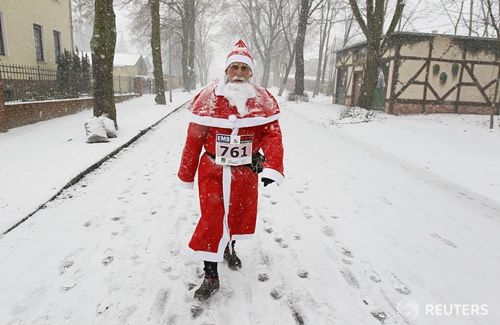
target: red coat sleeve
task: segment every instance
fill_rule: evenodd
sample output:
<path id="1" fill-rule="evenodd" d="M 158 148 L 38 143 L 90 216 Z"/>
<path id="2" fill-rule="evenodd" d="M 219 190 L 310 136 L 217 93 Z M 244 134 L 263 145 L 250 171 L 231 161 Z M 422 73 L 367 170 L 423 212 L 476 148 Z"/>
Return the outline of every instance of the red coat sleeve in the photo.
<path id="1" fill-rule="evenodd" d="M 264 169 L 261 175 L 262 177 L 266 177 L 274 180 L 278 185 L 282 183 L 284 177 L 283 156 L 282 134 L 279 123 L 277 120 L 264 125 L 262 150 L 264 151 L 265 158 Z"/>
<path id="2" fill-rule="evenodd" d="M 190 123 L 188 128 L 186 141 L 185 144 L 179 169 L 178 174 L 179 179 L 184 182 L 189 183 L 193 182 L 196 171 L 198 166 L 200 153 L 202 148 L 205 141 L 207 131 L 208 127 L 192 123 Z"/>

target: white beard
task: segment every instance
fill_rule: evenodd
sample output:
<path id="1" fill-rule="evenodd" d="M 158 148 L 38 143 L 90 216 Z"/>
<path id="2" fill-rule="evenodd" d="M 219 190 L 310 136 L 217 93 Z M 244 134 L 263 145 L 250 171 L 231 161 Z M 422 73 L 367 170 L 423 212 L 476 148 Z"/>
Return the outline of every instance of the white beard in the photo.
<path id="1" fill-rule="evenodd" d="M 246 105 L 247 100 L 256 96 L 254 87 L 248 82 L 229 82 L 225 85 L 224 94 L 228 101 L 230 105 L 236 106 L 238 112 L 240 116 L 244 116 L 248 113 L 248 109 Z"/>

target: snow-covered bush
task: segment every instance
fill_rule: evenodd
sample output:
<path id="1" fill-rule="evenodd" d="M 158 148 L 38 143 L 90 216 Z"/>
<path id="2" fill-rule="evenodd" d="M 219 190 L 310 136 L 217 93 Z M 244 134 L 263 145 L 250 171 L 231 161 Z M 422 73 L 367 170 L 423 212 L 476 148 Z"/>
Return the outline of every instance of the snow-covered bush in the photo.
<path id="1" fill-rule="evenodd" d="M 365 122 L 369 122 L 373 120 L 375 116 L 375 114 L 373 110 L 368 110 L 363 108 L 357 107 L 345 107 L 339 114 L 339 120 L 346 120 L 343 122 L 360 123 Z"/>

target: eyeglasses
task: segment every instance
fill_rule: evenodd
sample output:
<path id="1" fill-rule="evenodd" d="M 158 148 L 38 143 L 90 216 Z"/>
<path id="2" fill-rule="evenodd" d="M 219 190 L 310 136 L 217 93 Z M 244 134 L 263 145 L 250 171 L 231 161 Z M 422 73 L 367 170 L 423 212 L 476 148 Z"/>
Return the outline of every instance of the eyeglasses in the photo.
<path id="1" fill-rule="evenodd" d="M 250 68 L 245 64 L 234 64 L 234 63 L 229 66 L 229 67 L 232 71 L 236 71 L 241 69 L 241 71 L 245 72 L 250 70 Z"/>

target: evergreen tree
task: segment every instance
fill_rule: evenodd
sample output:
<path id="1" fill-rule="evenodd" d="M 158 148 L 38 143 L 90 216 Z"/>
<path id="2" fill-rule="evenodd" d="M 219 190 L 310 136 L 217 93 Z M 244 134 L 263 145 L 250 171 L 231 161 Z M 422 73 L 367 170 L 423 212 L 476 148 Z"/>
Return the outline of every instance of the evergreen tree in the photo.
<path id="1" fill-rule="evenodd" d="M 81 64 L 82 68 L 81 73 L 82 73 L 81 80 L 81 90 L 80 88 L 81 93 L 85 93 L 88 94 L 90 93 L 92 88 L 91 79 L 91 69 L 89 59 L 86 53 L 82 58 Z"/>

